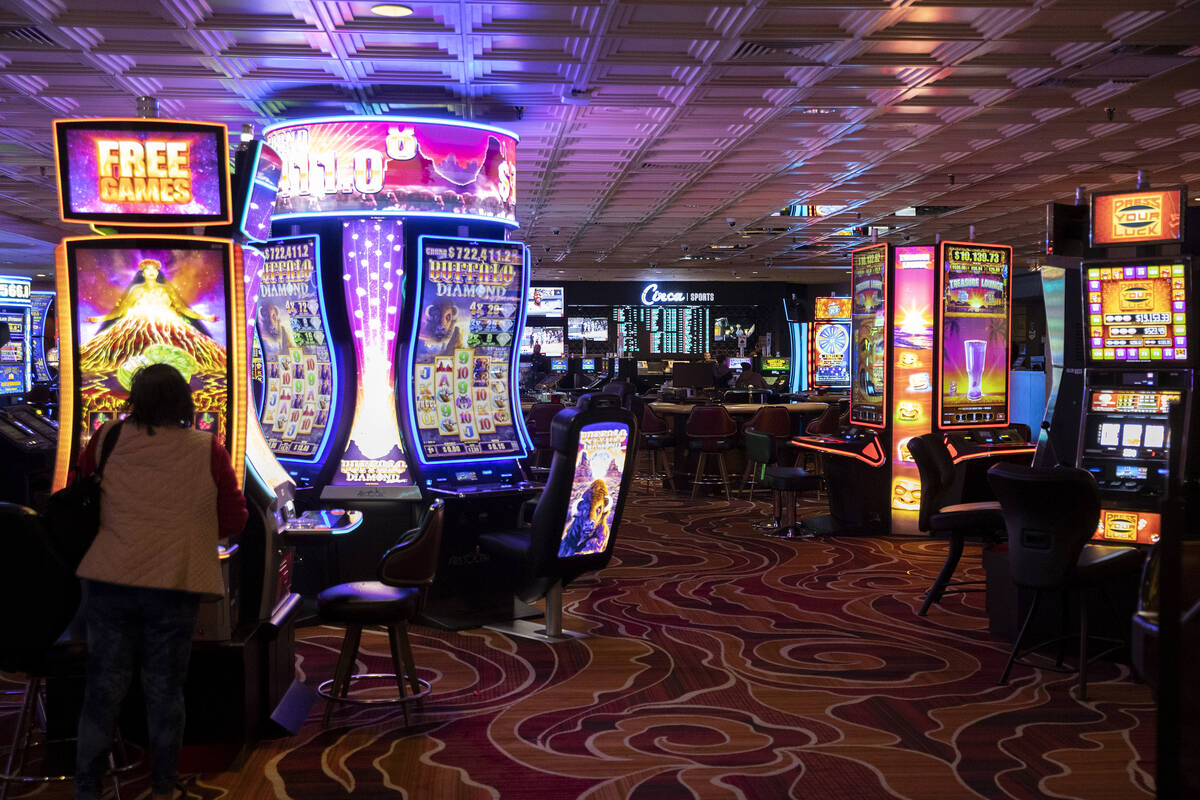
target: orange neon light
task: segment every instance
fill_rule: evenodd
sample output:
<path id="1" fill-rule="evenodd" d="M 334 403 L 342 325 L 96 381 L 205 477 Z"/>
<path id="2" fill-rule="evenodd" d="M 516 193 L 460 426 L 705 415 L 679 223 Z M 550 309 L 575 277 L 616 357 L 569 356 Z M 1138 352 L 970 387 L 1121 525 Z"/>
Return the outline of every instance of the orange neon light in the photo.
<path id="1" fill-rule="evenodd" d="M 1022 455 L 1031 453 L 1037 448 L 1033 444 L 1025 446 L 1013 446 L 1004 448 L 990 449 L 977 452 L 951 456 L 954 463 L 958 463 L 975 459 L 985 458 L 1008 455 Z"/>
<path id="2" fill-rule="evenodd" d="M 60 301 L 56 316 L 56 327 L 59 345 L 59 421 L 66 421 L 67 425 L 60 425 L 60 432 L 57 440 L 55 464 L 51 488 L 55 491 L 65 487 L 72 465 L 74 451 L 79 439 L 74 434 L 77 414 L 76 403 L 76 360 L 72 355 L 75 351 L 74 315 L 71 308 L 64 309 L 61 300 L 67 298 L 66 305 L 71 306 L 71 278 L 67 266 L 65 242 L 55 247 L 56 272 L 55 276 L 56 296 Z"/>
<path id="3" fill-rule="evenodd" d="M 874 468 L 883 465 L 885 458 L 877 443 L 873 441 L 864 451 L 858 453 L 844 449 L 840 449 L 820 444 L 824 440 L 820 438 L 801 436 L 792 438 L 791 443 L 796 446 L 804 449 L 847 457 L 854 458 Z"/>

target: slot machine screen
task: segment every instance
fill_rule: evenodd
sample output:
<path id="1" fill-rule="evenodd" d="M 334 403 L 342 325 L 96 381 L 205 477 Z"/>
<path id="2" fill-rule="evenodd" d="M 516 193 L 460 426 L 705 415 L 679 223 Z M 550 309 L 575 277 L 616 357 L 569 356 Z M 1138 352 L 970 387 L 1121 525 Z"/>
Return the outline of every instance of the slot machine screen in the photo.
<path id="1" fill-rule="evenodd" d="M 242 430 L 237 421 L 229 418 L 230 397 L 244 398 L 245 365 L 237 366 L 229 351 L 243 341 L 244 321 L 229 318 L 241 307 L 231 299 L 232 291 L 243 292 L 240 274 L 235 274 L 231 241 L 190 237 L 166 237 L 111 236 L 65 239 L 66 264 L 60 266 L 58 297 L 71 296 L 71 303 L 59 310 L 60 341 L 74 340 L 75 364 L 63 357 L 60 374 L 63 421 L 69 421 L 70 404 L 79 423 L 80 448 L 102 424 L 122 415 L 133 377 L 141 368 L 158 362 L 172 365 L 189 381 L 195 407 L 194 428 L 213 433 L 223 444 Z M 226 444 L 234 453 L 242 449 L 240 441 Z M 75 313 L 68 319 L 67 307 Z"/>
<path id="2" fill-rule="evenodd" d="M 31 279 L 23 276 L 0 276 L 0 321 L 6 325 L 8 334 L 0 348 L 0 396 L 28 392 L 31 376 Z"/>
<path id="3" fill-rule="evenodd" d="M 874 427 L 883 427 L 888 355 L 887 336 L 887 304 L 888 296 L 887 273 L 889 245 L 885 243 L 856 249 L 852 252 L 851 345 L 851 422 Z"/>
<path id="4" fill-rule="evenodd" d="M 750 369 L 754 360 L 750 357 L 731 357 L 727 359 L 726 365 L 729 370 L 741 371 Z"/>
<path id="5" fill-rule="evenodd" d="M 329 434 L 339 377 L 331 346 L 319 271 L 319 238 L 314 235 L 269 240 L 261 249 L 264 261 L 260 279 L 255 331 L 263 378 L 263 400 L 259 408 L 260 423 L 269 447 L 278 457 L 312 463 L 320 459 Z"/>
<path id="6" fill-rule="evenodd" d="M 532 355 L 534 344 L 541 344 L 541 354 L 551 357 L 561 357 L 565 355 L 564 331 L 563 327 L 525 326 L 523 330 L 520 345 L 520 355 Z"/>
<path id="7" fill-rule="evenodd" d="M 987 245 L 965 242 L 942 242 L 939 280 L 941 345 L 939 354 L 940 389 L 938 393 L 939 425 L 944 428 L 1004 426 L 1008 424 L 1009 386 L 1009 333 L 1011 248 L 1003 245 Z"/>
<path id="8" fill-rule="evenodd" d="M 220 225 L 231 223 L 230 180 L 227 126 L 219 123 L 138 119 L 78 119 L 53 121 L 62 220 L 83 223 L 106 222 L 147 226 Z"/>
<path id="9" fill-rule="evenodd" d="M 531 287 L 526 306 L 526 316 L 563 317 L 565 308 L 565 289 L 561 286 Z"/>
<path id="10" fill-rule="evenodd" d="M 567 359 L 562 357 L 551 358 L 551 370 L 555 372 L 565 372 L 567 369 Z"/>
<path id="11" fill-rule="evenodd" d="M 419 238 L 420 267 L 417 302 L 419 325 L 414 327 L 410 345 L 411 385 L 408 395 L 409 417 L 424 463 L 520 456 L 525 452 L 514 418 L 517 331 L 523 322 L 523 297 L 528 278 L 524 245 L 507 241 L 424 236 Z"/>
<path id="12" fill-rule="evenodd" d="M 607 317 L 569 317 L 567 321 L 568 338 L 576 341 L 580 340 L 600 342 L 607 342 L 609 338 L 609 321 Z"/>
<path id="13" fill-rule="evenodd" d="M 649 362 L 645 361 L 637 361 L 637 369 L 640 371 L 649 371 Z"/>
<path id="14" fill-rule="evenodd" d="M 581 370 L 587 372 L 593 372 L 596 368 L 596 362 L 594 358 L 583 358 L 581 361 Z"/>
<path id="15" fill-rule="evenodd" d="M 254 142 L 254 158 L 246 159 L 248 175 L 238 176 L 238 184 L 243 196 L 237 199 L 242 203 L 239 229 L 250 241 L 263 242 L 270 238 L 272 218 L 282 169 L 282 162 L 278 154 L 261 142 Z"/>
<path id="16" fill-rule="evenodd" d="M 830 321 L 818 321 L 810 324 L 809 361 L 811 371 L 810 382 L 815 386 L 848 387 L 850 383 L 850 336 L 851 326 L 850 322 Z"/>
<path id="17" fill-rule="evenodd" d="M 567 517 L 564 523 L 558 554 L 559 559 L 605 552 L 609 545 L 627 459 L 630 429 L 626 424 L 619 422 L 598 422 L 582 426 L 580 433 Z"/>
<path id="18" fill-rule="evenodd" d="M 1165 366 L 1189 366 L 1192 362 L 1188 337 L 1188 299 L 1190 289 L 1188 271 L 1184 263 L 1160 263 L 1142 265 L 1089 268 L 1085 277 L 1084 300 L 1088 326 L 1087 366 L 1118 366 L 1136 364 L 1155 364 Z"/>
<path id="19" fill-rule="evenodd" d="M 53 292 L 35 291 L 31 293 L 30 346 L 34 380 L 40 382 L 50 382 L 53 378 L 50 369 L 53 365 L 48 358 L 48 353 L 55 349 L 54 338 L 54 324 L 47 324 L 52 320 L 55 296 Z M 52 340 L 47 344 L 47 334 Z"/>

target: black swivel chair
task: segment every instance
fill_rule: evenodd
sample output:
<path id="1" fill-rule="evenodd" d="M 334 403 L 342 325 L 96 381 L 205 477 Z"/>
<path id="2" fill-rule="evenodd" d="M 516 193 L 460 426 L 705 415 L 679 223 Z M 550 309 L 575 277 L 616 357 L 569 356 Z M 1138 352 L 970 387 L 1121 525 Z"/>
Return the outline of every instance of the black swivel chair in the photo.
<path id="1" fill-rule="evenodd" d="M 952 581 L 968 537 L 977 536 L 990 544 L 1003 539 L 1004 521 L 1000 504 L 995 501 L 960 503 L 955 495 L 957 484 L 953 462 L 940 433 L 929 433 L 909 439 L 907 446 L 920 475 L 921 492 L 917 527 L 933 536 L 948 538 L 949 545 L 946 559 L 940 572 L 927 594 L 918 615 L 925 616 L 931 606 L 943 597 L 948 588 L 983 583 L 979 581 Z M 958 589 L 954 591 L 981 591 Z"/>
<path id="2" fill-rule="evenodd" d="M 619 399 L 621 406 L 627 409 L 631 409 L 632 398 L 636 393 L 636 388 L 630 381 L 624 380 L 615 380 L 610 382 L 602 389 L 603 393 L 616 395 Z"/>
<path id="3" fill-rule="evenodd" d="M 322 591 L 318 596 L 318 615 L 322 623 L 346 626 L 346 631 L 333 678 L 320 684 L 317 691 L 328 700 L 323 719 L 325 725 L 329 721 L 335 702 L 366 704 L 402 703 L 406 724 L 409 720 L 409 704 L 426 696 L 430 690 L 429 682 L 419 679 L 407 632 L 407 624 L 420 614 L 425 589 L 434 581 L 443 526 L 443 500 L 437 500 L 428 509 L 419 528 L 408 531 L 383 556 L 378 567 L 378 580 L 337 584 Z M 369 625 L 387 627 L 393 673 L 352 674 L 360 644 L 362 628 Z M 361 679 L 394 679 L 399 691 L 399 696 L 362 698 L 348 696 L 350 682 Z M 406 678 L 412 695 L 406 696 Z"/>
<path id="4" fill-rule="evenodd" d="M 1006 685 L 1013 664 L 1019 662 L 1022 656 L 1070 637 L 1062 637 L 1022 650 L 1025 637 L 1044 591 L 1062 591 L 1064 605 L 1073 593 L 1078 599 L 1080 625 L 1078 673 L 1079 700 L 1086 700 L 1086 670 L 1088 663 L 1088 608 L 1086 591 L 1121 575 L 1139 572 L 1144 560 L 1142 553 L 1130 547 L 1089 544 L 1096 530 L 1100 512 L 1100 494 L 1094 478 L 1088 471 L 1070 467 L 1037 468 L 1011 464 L 997 464 L 988 471 L 989 483 L 1002 506 L 1008 539 L 1010 571 L 1016 586 L 1034 590 L 1034 596 L 999 682 Z M 1093 661 L 1121 647 L 1124 642 L 1107 640 L 1113 646 L 1091 657 Z M 1043 669 L 1061 669 L 1061 648 L 1054 667 L 1031 663 Z"/>
<path id="5" fill-rule="evenodd" d="M 510 565 L 521 575 L 517 595 L 527 603 L 546 597 L 545 625 L 524 621 L 488 627 L 518 636 L 552 642 L 582 635 L 562 630 L 562 589 L 581 574 L 603 568 L 611 558 L 624 506 L 635 470 L 638 435 L 637 423 L 631 412 L 621 407 L 615 395 L 596 393 L 581 396 L 576 407 L 557 413 L 551 427 L 552 462 L 548 479 L 534 511 L 531 527 L 480 534 L 479 547 L 501 563 Z M 614 442 L 623 439 L 625 448 L 623 463 L 617 463 L 616 450 L 604 448 L 598 441 Z M 595 474 L 596 464 L 606 464 L 601 475 Z M 600 526 L 595 526 L 595 513 L 599 513 Z"/>
<path id="6" fill-rule="evenodd" d="M 774 504 L 774 525 L 754 523 L 753 527 L 766 528 L 765 535 L 785 539 L 810 538 L 816 534 L 809 528 L 796 520 L 796 496 L 802 492 L 819 490 L 821 477 L 799 467 L 777 465 L 777 454 L 781 437 L 755 431 L 746 431 L 745 438 L 747 458 L 756 463 L 763 464 L 763 485 L 773 490 Z"/>

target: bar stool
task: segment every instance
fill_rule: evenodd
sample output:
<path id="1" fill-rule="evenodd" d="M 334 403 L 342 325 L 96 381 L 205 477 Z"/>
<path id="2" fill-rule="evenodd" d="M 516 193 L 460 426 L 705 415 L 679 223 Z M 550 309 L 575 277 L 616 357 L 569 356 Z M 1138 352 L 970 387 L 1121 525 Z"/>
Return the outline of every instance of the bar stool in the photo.
<path id="1" fill-rule="evenodd" d="M 796 499 L 798 494 L 808 491 L 814 491 L 819 488 L 821 478 L 798 467 L 776 466 L 767 466 L 764 471 L 764 482 L 774 490 L 776 496 L 777 522 L 776 527 L 767 531 L 765 535 L 784 539 L 813 538 L 816 534 L 803 523 L 798 523 L 796 517 Z"/>
<path id="2" fill-rule="evenodd" d="M 724 453 L 732 449 L 736 443 L 737 425 L 724 406 L 696 406 L 690 412 L 685 425 L 689 448 L 698 451 L 697 469 L 693 479 L 691 496 L 695 498 L 701 485 L 722 485 L 727 501 L 731 499 Z M 709 457 L 716 455 L 720 479 L 705 477 L 705 470 Z"/>
<path id="3" fill-rule="evenodd" d="M 752 453 L 749 437 L 745 439 L 746 466 L 742 476 L 741 488 L 745 496 L 752 499 L 754 490 L 762 482 L 758 480 L 759 471 L 757 467 L 778 463 L 778 440 L 786 440 L 791 434 L 791 418 L 786 408 L 779 406 L 764 406 L 758 410 L 742 429 L 744 434 L 755 432 L 772 437 L 769 451 L 760 446 L 755 447 Z"/>
<path id="4" fill-rule="evenodd" d="M 675 440 L 667 423 L 652 410 L 648 404 L 643 404 L 641 418 L 641 444 L 647 454 L 647 472 L 639 472 L 636 479 L 640 483 L 645 485 L 648 491 L 653 486 L 660 487 L 664 479 L 672 492 L 676 491 L 672 471 L 666 456 L 667 449 L 674 446 Z M 659 460 L 660 456 L 662 460 L 662 472 L 659 471 Z"/>

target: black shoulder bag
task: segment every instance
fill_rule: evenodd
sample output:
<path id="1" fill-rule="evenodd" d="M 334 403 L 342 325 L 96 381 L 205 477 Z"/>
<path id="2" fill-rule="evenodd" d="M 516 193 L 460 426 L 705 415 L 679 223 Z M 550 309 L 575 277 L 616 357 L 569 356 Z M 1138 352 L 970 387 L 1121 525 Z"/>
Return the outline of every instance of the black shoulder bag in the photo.
<path id="1" fill-rule="evenodd" d="M 49 497 L 45 514 L 47 544 L 52 554 L 72 571 L 76 569 L 97 535 L 100 521 L 101 482 L 105 465 L 119 437 L 122 422 L 117 422 L 105 437 L 96 471 L 78 478 Z"/>

